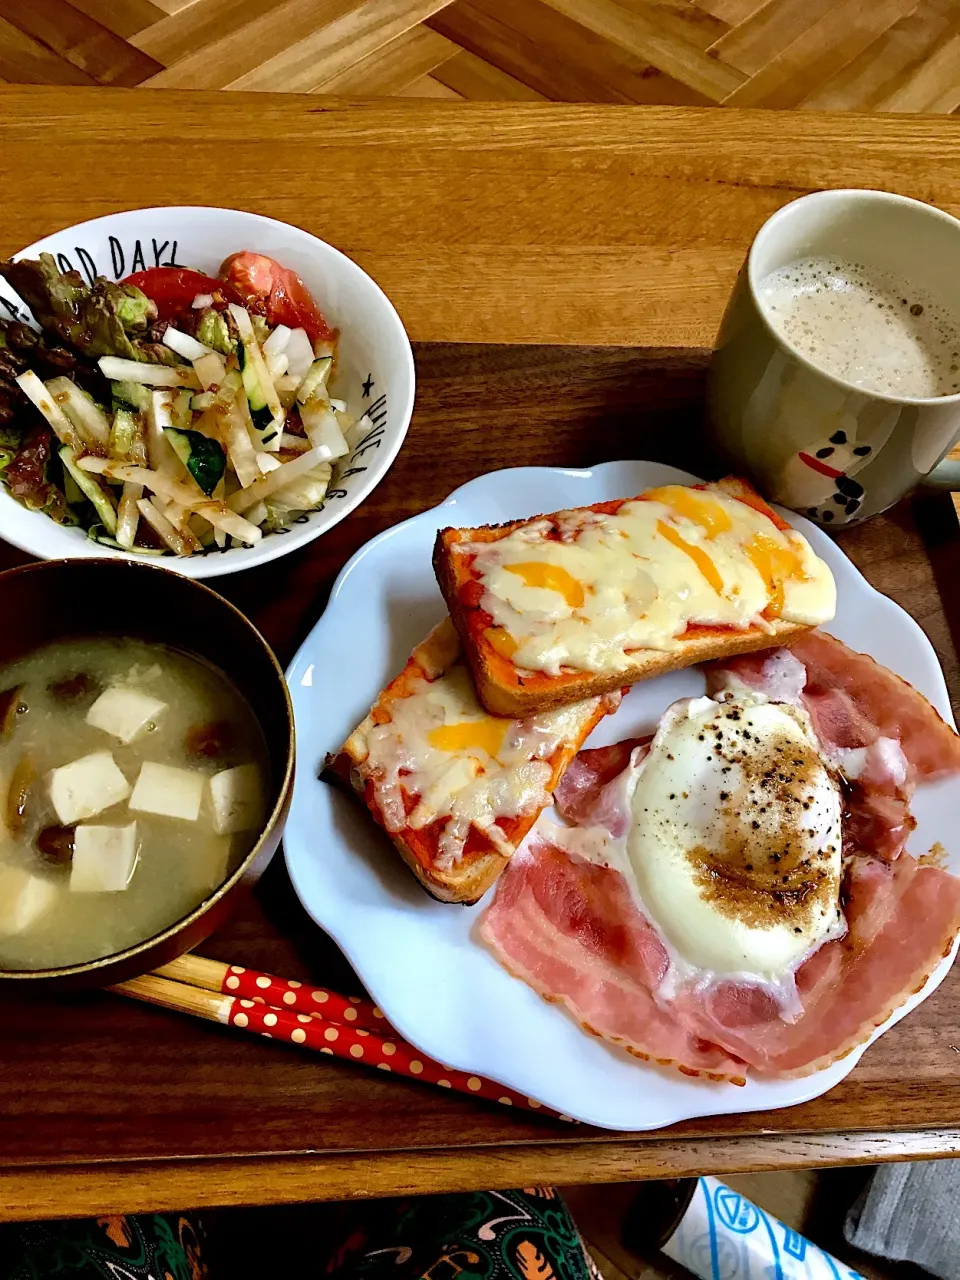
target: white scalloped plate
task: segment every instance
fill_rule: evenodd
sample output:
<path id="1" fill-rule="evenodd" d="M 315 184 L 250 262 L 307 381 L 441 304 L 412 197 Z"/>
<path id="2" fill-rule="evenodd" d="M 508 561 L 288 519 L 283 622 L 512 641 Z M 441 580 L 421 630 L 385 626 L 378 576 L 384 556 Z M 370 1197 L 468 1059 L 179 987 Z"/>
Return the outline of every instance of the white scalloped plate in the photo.
<path id="1" fill-rule="evenodd" d="M 285 839 L 287 866 L 306 910 L 338 943 L 393 1026 L 422 1052 L 454 1067 L 493 1079 L 583 1122 L 625 1130 L 651 1130 L 693 1117 L 785 1107 L 823 1094 L 847 1075 L 863 1052 L 863 1046 L 825 1070 L 800 1080 L 749 1080 L 745 1088 L 690 1079 L 646 1064 L 581 1032 L 571 1018 L 508 974 L 473 935 L 483 905 L 462 909 L 434 902 L 421 890 L 378 828 L 352 799 L 316 778 L 325 753 L 338 747 L 364 715 L 384 683 L 399 671 L 413 646 L 443 614 L 443 604 L 430 565 L 435 531 L 448 525 L 476 526 L 631 495 L 657 484 L 694 482 L 695 476 L 648 462 L 615 462 L 580 471 L 528 467 L 491 473 L 460 488 L 442 505 L 377 536 L 354 556 L 338 579 L 326 611 L 287 672 L 297 720 L 298 773 Z M 840 605 L 830 630 L 854 648 L 871 654 L 923 692 L 946 719 L 953 723 L 945 682 L 932 646 L 914 619 L 872 587 L 827 536 L 804 518 L 783 512 L 830 565 L 838 581 Z M 591 737 L 590 745 L 603 745 L 652 728 L 662 711 L 675 697 L 702 693 L 703 676 L 690 669 L 638 685 Z M 949 850 L 950 870 L 960 875 L 960 849 L 954 833 L 956 783 L 950 780 L 920 788 L 913 807 L 919 822 L 910 847 L 920 853 L 939 841 Z M 890 1027 L 935 989 L 950 967 L 952 955 L 873 1037 Z"/>

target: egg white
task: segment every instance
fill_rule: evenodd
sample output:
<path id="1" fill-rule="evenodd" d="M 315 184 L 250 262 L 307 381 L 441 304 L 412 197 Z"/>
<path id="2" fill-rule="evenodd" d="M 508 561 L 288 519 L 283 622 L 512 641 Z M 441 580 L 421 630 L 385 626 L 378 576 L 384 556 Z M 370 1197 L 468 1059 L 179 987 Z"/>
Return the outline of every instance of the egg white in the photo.
<path id="1" fill-rule="evenodd" d="M 753 694 L 720 703 L 707 697 L 675 703 L 662 718 L 649 753 L 638 770 L 632 797 L 632 823 L 625 846 L 638 897 L 682 970 L 695 970 L 788 986 L 798 964 L 823 942 L 846 931 L 839 900 L 842 870 L 840 789 L 834 771 L 824 762 L 804 711 Z"/>

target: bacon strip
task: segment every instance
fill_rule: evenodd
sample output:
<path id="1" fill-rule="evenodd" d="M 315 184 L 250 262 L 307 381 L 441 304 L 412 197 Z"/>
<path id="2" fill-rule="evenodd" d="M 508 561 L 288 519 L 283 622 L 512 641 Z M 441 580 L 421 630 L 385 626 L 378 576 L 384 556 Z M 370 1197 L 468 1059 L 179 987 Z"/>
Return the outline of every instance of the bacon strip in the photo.
<path id="1" fill-rule="evenodd" d="M 865 852 L 891 861 L 900 855 L 915 824 L 908 805 L 918 782 L 942 777 L 960 770 L 960 738 L 916 689 L 868 656 L 819 631 L 811 631 L 786 648 L 721 661 L 705 668 L 710 692 L 739 684 L 767 694 L 771 699 L 796 703 L 808 711 L 816 734 L 825 751 L 853 781 L 848 793 L 844 821 L 844 848 L 847 853 Z M 858 753 L 864 757 L 855 775 L 849 773 L 850 758 Z"/>
<path id="2" fill-rule="evenodd" d="M 587 1032 L 622 1046 L 635 1056 L 679 1069 L 684 1074 L 745 1084 L 743 1063 L 697 1034 L 687 1031 L 670 1009 L 658 1007 L 652 994 L 667 970 L 667 955 L 654 929 L 634 905 L 622 876 L 612 869 L 592 865 L 535 836 L 513 859 L 499 883 L 495 900 L 481 921 L 481 935 L 504 966 L 548 1000 L 563 1004 Z"/>
<path id="3" fill-rule="evenodd" d="M 579 825 L 598 825 L 606 827 L 613 835 L 626 834 L 628 813 L 614 785 L 632 760 L 637 764 L 647 752 L 651 738 L 647 736 L 629 739 L 606 747 L 581 750 L 570 765 L 554 793 L 555 807 L 566 821 Z"/>
<path id="4" fill-rule="evenodd" d="M 560 849 L 536 832 L 505 874 L 480 930 L 505 966 L 548 999 L 562 1003 L 588 1031 L 685 1073 L 742 1082 L 746 1072 L 778 1077 L 806 1075 L 830 1065 L 860 1045 L 923 985 L 952 946 L 960 927 L 960 879 L 901 851 L 914 822 L 908 805 L 917 781 L 960 772 L 960 739 L 918 692 L 885 668 L 827 636 L 811 633 L 786 650 L 738 658 L 712 667 L 707 682 L 714 691 L 737 680 L 772 697 L 806 706 L 825 751 L 852 777 L 844 823 L 848 862 L 843 891 L 847 936 L 821 946 L 798 970 L 795 983 L 803 1011 L 792 1023 L 784 1020 L 772 995 L 757 986 L 726 980 L 707 986 L 693 982 L 667 996 L 661 989 L 669 958 L 656 931 L 635 902 L 621 873 Z M 614 746 L 580 752 L 556 794 L 557 807 L 569 823 L 622 836 L 627 820 L 623 772 L 645 740 L 631 739 Z"/>
<path id="5" fill-rule="evenodd" d="M 911 781 L 932 780 L 960 770 L 960 738 L 919 691 L 868 655 L 854 651 L 840 641 L 818 630 L 806 633 L 791 644 L 788 652 L 803 665 L 806 675 L 800 695 L 821 741 L 828 747 L 849 749 L 869 746 L 882 736 L 899 742 L 910 768 Z M 784 694 L 784 680 L 790 681 L 782 649 L 738 657 L 706 666 L 708 691 L 726 687 L 731 676 L 777 700 L 793 700 Z"/>
<path id="6" fill-rule="evenodd" d="M 824 1068 L 864 1042 L 912 993 L 918 991 L 951 948 L 960 925 L 960 879 L 932 866 L 922 866 L 906 854 L 892 864 L 859 857 L 851 864 L 846 882 L 848 933 L 844 939 L 823 945 L 797 972 L 797 987 L 805 1012 L 792 1024 L 780 1020 L 770 1008 L 756 1007 L 752 1021 L 724 984 L 705 995 L 689 990 L 680 994 L 675 1008 L 689 1030 L 713 1040 L 763 1074 L 800 1077 Z"/>

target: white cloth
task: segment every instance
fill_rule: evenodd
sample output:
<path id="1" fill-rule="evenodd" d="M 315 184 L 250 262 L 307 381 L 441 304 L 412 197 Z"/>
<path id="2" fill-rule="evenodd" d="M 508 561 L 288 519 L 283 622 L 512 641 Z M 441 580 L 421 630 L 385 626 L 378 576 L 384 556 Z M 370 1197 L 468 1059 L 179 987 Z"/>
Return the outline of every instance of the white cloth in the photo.
<path id="1" fill-rule="evenodd" d="M 942 1280 L 960 1280 L 960 1159 L 880 1165 L 868 1187 L 850 1211 L 844 1226 L 844 1234 L 850 1244 L 869 1253 L 896 1261 L 911 1261 Z"/>

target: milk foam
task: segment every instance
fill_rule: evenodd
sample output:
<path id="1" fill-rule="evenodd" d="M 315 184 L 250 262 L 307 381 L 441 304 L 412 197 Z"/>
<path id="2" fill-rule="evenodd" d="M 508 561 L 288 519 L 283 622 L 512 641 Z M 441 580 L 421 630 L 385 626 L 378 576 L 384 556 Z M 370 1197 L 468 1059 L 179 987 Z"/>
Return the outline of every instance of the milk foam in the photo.
<path id="1" fill-rule="evenodd" d="M 874 267 L 838 258 L 806 258 L 765 276 L 758 289 L 759 302 L 775 330 L 818 367 L 864 389 L 894 396 L 928 398 L 960 393 L 960 324 L 935 298 Z"/>

